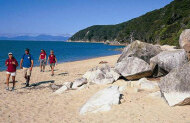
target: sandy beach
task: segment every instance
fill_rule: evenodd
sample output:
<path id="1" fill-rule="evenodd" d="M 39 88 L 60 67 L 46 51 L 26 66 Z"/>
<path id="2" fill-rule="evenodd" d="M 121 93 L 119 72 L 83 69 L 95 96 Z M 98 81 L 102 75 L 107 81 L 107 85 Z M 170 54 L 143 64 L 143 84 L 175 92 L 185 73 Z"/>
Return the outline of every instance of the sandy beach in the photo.
<path id="1" fill-rule="evenodd" d="M 120 105 L 116 105 L 112 107 L 111 111 L 93 114 L 81 115 L 79 114 L 79 110 L 86 101 L 93 95 L 98 91 L 111 85 L 90 85 L 89 87 L 82 90 L 70 90 L 60 95 L 52 95 L 53 91 L 49 86 L 53 83 L 61 86 L 65 82 L 71 82 L 78 78 L 82 77 L 83 74 L 90 69 L 96 66 L 100 66 L 99 61 L 107 61 L 109 66 L 114 66 L 119 56 L 118 54 L 113 56 L 110 56 L 95 58 L 81 61 L 69 62 L 56 65 L 55 76 L 50 76 L 51 74 L 49 66 L 46 67 L 46 71 L 44 73 L 40 72 L 39 67 L 34 67 L 32 73 L 31 82 L 30 82 L 33 86 L 29 88 L 22 88 L 24 87 L 23 83 L 25 82 L 21 69 L 17 71 L 16 82 L 16 90 L 13 92 L 4 90 L 6 86 L 5 82 L 6 76 L 6 71 L 0 72 L 0 123 L 44 123 L 42 122 L 50 123 L 76 123 L 80 122 L 87 123 L 92 122 L 101 123 L 105 122 L 124 123 L 128 122 L 132 123 L 143 122 L 152 123 L 156 122 L 173 123 L 186 123 L 190 122 L 190 111 L 189 113 L 190 106 L 184 106 L 170 107 L 163 99 L 159 98 L 151 98 L 147 95 L 152 92 L 145 91 L 135 92 L 133 88 L 128 87 L 123 93 L 124 96 L 122 100 Z M 114 85 L 127 85 L 127 81 L 121 80 L 115 81 Z M 12 82 L 10 86 L 12 86 Z"/>

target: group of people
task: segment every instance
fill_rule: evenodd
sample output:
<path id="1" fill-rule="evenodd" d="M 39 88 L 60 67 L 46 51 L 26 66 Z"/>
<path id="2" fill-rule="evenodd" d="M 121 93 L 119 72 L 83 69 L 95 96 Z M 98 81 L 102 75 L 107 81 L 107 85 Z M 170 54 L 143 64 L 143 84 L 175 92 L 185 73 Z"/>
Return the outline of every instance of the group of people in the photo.
<path id="1" fill-rule="evenodd" d="M 32 54 L 31 56 L 30 51 L 27 47 L 27 49 L 25 49 L 25 53 L 22 57 L 20 61 L 20 69 L 24 70 L 23 71 L 23 75 L 26 81 L 26 87 L 29 87 L 30 77 L 31 77 L 32 69 L 34 64 L 34 60 Z M 15 81 L 16 73 L 16 69 L 18 65 L 16 58 L 15 59 L 12 52 L 8 53 L 8 58 L 5 63 L 5 64 L 7 67 L 7 77 L 6 82 L 7 86 L 6 90 L 9 90 L 9 80 L 11 76 L 12 78 L 13 83 L 12 92 L 15 88 Z M 39 57 L 40 65 L 40 71 L 43 72 L 45 71 L 46 61 L 47 61 L 47 66 L 49 62 L 50 63 L 51 73 L 52 71 L 51 76 L 54 76 L 54 68 L 57 63 L 57 60 L 53 50 L 50 51 L 50 55 L 49 55 L 47 60 L 46 60 L 47 56 L 45 50 L 42 49 Z"/>

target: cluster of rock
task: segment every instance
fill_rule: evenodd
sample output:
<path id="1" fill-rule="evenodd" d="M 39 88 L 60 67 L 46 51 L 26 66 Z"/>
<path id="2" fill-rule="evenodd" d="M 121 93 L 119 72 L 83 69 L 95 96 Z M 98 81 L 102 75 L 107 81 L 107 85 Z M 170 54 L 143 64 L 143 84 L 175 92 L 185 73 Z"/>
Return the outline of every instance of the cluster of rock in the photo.
<path id="1" fill-rule="evenodd" d="M 114 68 L 109 67 L 109 66 L 104 64 L 102 67 L 96 67 L 86 72 L 83 76 L 83 78 L 86 78 L 88 82 L 88 83 L 101 84 L 110 84 L 114 82 L 119 79 L 120 75 Z"/>
<path id="2" fill-rule="evenodd" d="M 151 94 L 151 96 L 160 95 L 165 99 L 170 106 L 190 104 L 190 75 L 189 77 L 190 69 L 190 65 L 188 62 L 188 55 L 187 46 L 190 46 L 190 30 L 186 30 L 181 34 L 179 42 L 182 49 L 175 49 L 175 47 L 164 46 L 154 45 L 139 41 L 135 41 L 128 45 L 123 51 L 116 64 L 113 68 L 105 64 L 101 67 L 96 67 L 86 72 L 82 77 L 78 79 L 73 82 L 69 82 L 65 83 L 62 87 L 55 91 L 54 94 L 60 94 L 70 89 L 82 89 L 86 87 L 91 84 L 111 84 L 116 81 L 121 77 L 124 77 L 128 80 L 133 80 L 140 79 L 139 81 L 129 82 L 131 86 L 135 85 L 140 86 L 140 89 L 147 90 L 153 90 L 159 87 L 160 92 L 156 92 Z M 112 105 L 119 104 L 120 100 L 121 92 L 121 87 L 117 86 L 111 86 L 98 92 L 85 103 L 80 110 L 80 114 L 85 114 L 88 112 L 92 112 L 105 111 L 110 110 Z M 159 83 L 154 83 L 146 79 L 146 77 L 159 77 L 164 76 Z"/>
<path id="3" fill-rule="evenodd" d="M 180 37 L 179 42 L 181 48 L 185 50 L 181 50 L 181 54 L 176 54 L 175 57 L 173 55 L 169 56 L 166 56 L 165 59 L 168 59 L 168 57 L 172 57 L 170 59 L 174 58 L 173 62 L 171 59 L 171 66 L 169 66 L 165 69 L 171 72 L 162 78 L 159 84 L 160 90 L 162 95 L 167 102 L 170 106 L 183 105 L 185 105 L 190 104 L 190 75 L 189 77 L 190 69 L 190 65 L 187 60 L 186 56 L 189 57 L 190 43 L 190 29 L 186 29 L 188 30 L 183 31 Z M 172 66 L 174 66 L 173 68 L 172 70 Z M 186 54 L 185 52 L 186 50 Z M 173 63 L 174 62 L 176 63 Z"/>
<path id="4" fill-rule="evenodd" d="M 146 77 L 153 76 L 151 77 L 166 76 L 161 79 L 159 85 L 161 93 L 164 98 L 168 103 L 170 106 L 181 105 L 190 104 L 190 77 L 189 79 L 190 66 L 188 62 L 188 57 L 190 53 L 190 30 L 184 30 L 181 35 L 179 42 L 182 49 L 175 49 L 171 50 L 171 49 L 167 50 L 167 49 L 164 50 L 159 46 L 154 45 L 138 41 L 136 41 L 131 44 L 125 48 L 116 65 L 115 68 L 121 75 L 130 80 L 139 79 L 143 77 Z"/>
<path id="5" fill-rule="evenodd" d="M 182 49 L 175 49 L 171 50 L 171 48 L 168 50 L 164 50 L 159 46 L 154 45 L 145 43 L 144 42 L 136 41 L 131 44 L 125 48 L 116 65 L 115 68 L 123 76 L 127 79 L 130 80 L 139 79 L 144 77 L 148 77 L 153 76 L 151 77 L 166 76 L 161 79 L 159 86 L 161 93 L 164 98 L 168 103 L 170 106 L 181 105 L 190 104 L 190 77 L 189 79 L 190 66 L 188 62 L 189 51 L 190 49 L 188 49 L 190 45 L 190 30 L 186 30 L 181 34 L 179 42 Z"/>
<path id="6" fill-rule="evenodd" d="M 68 90 L 80 90 L 88 86 L 86 85 L 87 83 L 87 79 L 83 78 L 78 78 L 80 79 L 77 79 L 73 82 L 65 82 L 64 85 L 60 86 L 62 87 L 57 87 L 56 86 L 56 85 L 52 85 L 55 86 L 54 88 L 55 88 L 56 87 L 56 90 L 53 94 L 56 95 L 61 94 Z"/>
<path id="7" fill-rule="evenodd" d="M 138 41 L 136 41 L 126 47 L 118 60 L 117 65 L 116 63 L 115 69 L 121 73 L 121 75 L 125 77 L 129 80 L 139 79 L 144 77 L 148 77 L 152 76 L 157 77 L 163 75 L 161 76 L 168 74 L 172 69 L 180 66 L 188 62 L 185 50 L 183 49 L 178 49 L 166 51 L 166 50 L 163 51 L 161 47 L 157 45 L 154 45 Z"/>
<path id="8" fill-rule="evenodd" d="M 111 84 L 117 80 L 119 79 L 120 75 L 115 69 L 108 66 L 109 65 L 104 64 L 104 65 L 101 66 L 103 67 L 96 67 L 88 71 L 84 74 L 82 78 L 77 79 L 73 82 L 65 82 L 63 86 L 55 91 L 54 94 L 60 94 L 68 90 L 78 90 L 82 89 L 86 87 L 90 84 Z"/>

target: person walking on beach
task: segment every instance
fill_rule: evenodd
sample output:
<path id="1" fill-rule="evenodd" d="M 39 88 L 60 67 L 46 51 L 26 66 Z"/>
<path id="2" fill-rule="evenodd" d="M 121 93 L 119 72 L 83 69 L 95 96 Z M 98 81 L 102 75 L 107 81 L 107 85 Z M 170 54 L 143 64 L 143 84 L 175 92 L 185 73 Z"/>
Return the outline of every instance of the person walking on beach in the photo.
<path id="1" fill-rule="evenodd" d="M 29 87 L 29 83 L 32 70 L 34 62 L 33 59 L 33 57 L 30 53 L 28 47 L 25 51 L 25 53 L 22 57 L 20 63 L 20 68 L 23 69 L 24 78 L 26 79 L 26 87 Z"/>
<path id="2" fill-rule="evenodd" d="M 54 68 L 57 62 L 56 56 L 54 55 L 54 51 L 52 49 L 50 52 L 49 58 L 48 56 L 47 65 L 49 61 L 50 62 L 51 72 L 52 72 L 51 76 L 54 76 Z"/>
<path id="3" fill-rule="evenodd" d="M 39 71 L 44 72 L 45 71 L 46 59 L 46 54 L 45 50 L 42 49 L 39 57 L 40 64 L 40 68 L 41 70 Z M 43 69 L 43 70 L 42 71 L 42 69 Z"/>
<path id="4" fill-rule="evenodd" d="M 6 90 L 9 90 L 9 81 L 11 75 L 12 77 L 13 84 L 12 91 L 13 91 L 15 87 L 15 82 L 16 72 L 16 68 L 18 65 L 18 63 L 16 59 L 14 58 L 12 53 L 10 53 L 12 52 L 8 53 L 8 57 L 10 57 L 6 60 L 5 64 L 7 67 L 7 77 L 6 82 L 7 86 Z"/>

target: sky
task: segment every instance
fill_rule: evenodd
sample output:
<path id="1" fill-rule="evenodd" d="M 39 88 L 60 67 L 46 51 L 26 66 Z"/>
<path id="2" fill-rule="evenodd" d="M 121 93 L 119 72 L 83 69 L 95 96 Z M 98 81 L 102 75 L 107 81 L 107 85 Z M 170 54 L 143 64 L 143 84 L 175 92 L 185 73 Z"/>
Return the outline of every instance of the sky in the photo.
<path id="1" fill-rule="evenodd" d="M 49 34 L 54 35 L 69 34 L 73 34 L 80 30 L 93 25 L 100 25 L 117 24 L 134 18 L 142 15 L 150 11 L 161 8 L 168 4 L 174 0 L 0 0 L 0 35 L 21 35 L 25 34 L 29 35 L 40 34 Z"/>

